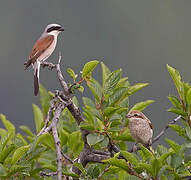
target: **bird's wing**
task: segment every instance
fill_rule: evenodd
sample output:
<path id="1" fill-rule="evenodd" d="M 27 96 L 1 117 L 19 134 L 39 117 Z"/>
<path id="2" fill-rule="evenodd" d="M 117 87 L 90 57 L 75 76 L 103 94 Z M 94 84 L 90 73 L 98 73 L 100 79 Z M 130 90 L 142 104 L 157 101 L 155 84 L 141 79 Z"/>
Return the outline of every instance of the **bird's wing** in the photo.
<path id="1" fill-rule="evenodd" d="M 54 36 L 52 35 L 48 35 L 44 37 L 43 37 L 36 41 L 36 42 L 29 57 L 29 59 L 25 67 L 26 70 L 31 64 L 32 63 L 34 63 L 41 54 L 45 51 L 46 51 L 47 47 L 48 49 L 52 43 L 54 39 Z"/>
<path id="2" fill-rule="evenodd" d="M 153 129 L 153 126 L 150 120 L 147 118 L 147 122 L 148 122 L 151 129 Z"/>
<path id="3" fill-rule="evenodd" d="M 37 59 L 45 50 L 46 52 L 46 50 L 52 43 L 54 39 L 54 36 L 52 35 L 48 35 L 44 37 L 43 37 L 36 41 L 36 42 L 29 57 L 29 61 L 31 59 Z"/>

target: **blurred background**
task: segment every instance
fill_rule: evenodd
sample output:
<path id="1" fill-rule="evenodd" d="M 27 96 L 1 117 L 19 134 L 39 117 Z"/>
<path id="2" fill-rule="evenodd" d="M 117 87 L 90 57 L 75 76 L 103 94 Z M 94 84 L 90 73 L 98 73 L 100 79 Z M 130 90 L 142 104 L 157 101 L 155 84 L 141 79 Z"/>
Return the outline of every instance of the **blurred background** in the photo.
<path id="1" fill-rule="evenodd" d="M 58 43 L 55 51 L 48 61 L 57 62 L 58 58 L 58 52 L 62 51 L 62 69 L 67 81 L 71 81 L 66 72 L 66 68 L 71 67 L 78 73 L 87 61 L 96 59 L 103 62 L 113 70 L 123 68 L 123 76 L 128 76 L 131 84 L 139 82 L 148 82 L 149 86 L 134 95 L 130 99 L 131 106 L 137 102 L 149 99 L 156 100 L 144 112 L 153 123 L 154 127 L 155 135 L 175 116 L 166 110 L 171 106 L 167 98 L 168 94 L 176 94 L 175 88 L 169 75 L 166 68 L 166 63 L 178 69 L 186 82 L 190 82 L 191 72 L 191 38 L 190 34 L 191 30 L 191 1 L 187 0 L 161 0 L 159 1 L 147 0 L 142 1 L 138 0 L 98 0 L 94 1 L 86 0 L 64 0 L 51 1 L 53 0 L 31 1 L 21 0 L 15 1 L 7 0 L 1 2 L 0 11 L 0 20 L 1 24 L 0 33 L 0 113 L 5 114 L 10 121 L 16 125 L 17 129 L 21 125 L 27 125 L 34 129 L 32 103 L 39 105 L 39 97 L 33 96 L 33 74 L 32 69 L 24 71 L 24 62 L 27 60 L 34 43 L 40 36 L 47 24 L 52 23 L 57 23 L 65 27 L 65 32 L 59 35 L 58 39 Z M 40 79 L 41 83 L 49 90 L 61 89 L 55 72 L 41 68 Z M 101 80 L 100 67 L 96 69 L 97 75 L 97 79 Z M 175 136 L 169 129 L 170 137 Z M 85 93 L 84 96 L 90 96 Z"/>

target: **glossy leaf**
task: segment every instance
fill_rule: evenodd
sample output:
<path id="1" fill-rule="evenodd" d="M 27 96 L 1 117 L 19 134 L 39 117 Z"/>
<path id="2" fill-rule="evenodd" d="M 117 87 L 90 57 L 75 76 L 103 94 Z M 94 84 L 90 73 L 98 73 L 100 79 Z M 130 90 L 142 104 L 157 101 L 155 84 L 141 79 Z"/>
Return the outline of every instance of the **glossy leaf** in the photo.
<path id="1" fill-rule="evenodd" d="M 75 82 L 75 81 L 77 77 L 77 76 L 74 71 L 70 68 L 68 68 L 67 71 L 69 75 L 73 78 L 74 82 Z"/>
<path id="2" fill-rule="evenodd" d="M 13 124 L 8 120 L 6 118 L 3 114 L 0 114 L 0 118 L 1 118 L 3 124 L 8 131 L 8 132 L 13 134 L 14 136 L 15 132 L 15 128 Z"/>
<path id="3" fill-rule="evenodd" d="M 181 146 L 172 140 L 171 140 L 167 138 L 165 138 L 165 140 L 169 145 L 175 152 L 179 153 L 180 151 Z"/>
<path id="4" fill-rule="evenodd" d="M 38 106 L 34 104 L 32 105 L 33 107 L 34 117 L 36 129 L 36 132 L 39 132 L 41 130 L 41 126 L 43 122 L 43 116 L 42 112 Z"/>
<path id="5" fill-rule="evenodd" d="M 116 89 L 115 90 L 111 96 L 110 94 L 109 101 L 110 106 L 114 105 L 122 100 L 126 97 L 128 97 L 123 95 L 127 92 L 127 88 L 125 87 L 120 87 Z"/>
<path id="6" fill-rule="evenodd" d="M 40 92 L 40 100 L 42 108 L 42 111 L 44 115 L 47 115 L 49 108 L 50 104 L 50 100 L 51 100 L 50 96 L 46 89 L 40 84 L 40 90 L 39 88 Z"/>
<path id="7" fill-rule="evenodd" d="M 149 85 L 147 84 L 149 83 L 138 83 L 134 85 L 129 87 L 128 92 L 129 95 L 131 95 L 136 92 Z"/>
<path id="8" fill-rule="evenodd" d="M 181 93 L 181 85 L 182 87 L 181 82 L 181 78 L 180 74 L 176 69 L 172 67 L 167 64 L 167 68 L 170 75 L 172 79 L 173 80 L 178 92 L 180 96 L 182 96 Z"/>
<path id="9" fill-rule="evenodd" d="M 81 133 L 80 131 L 76 131 L 72 133 L 68 136 L 68 145 L 73 153 L 74 153 L 74 156 L 80 155 L 79 154 L 83 148 L 83 143 Z"/>
<path id="10" fill-rule="evenodd" d="M 111 72 L 107 66 L 102 62 L 101 63 L 102 73 L 102 77 L 103 87 L 105 84 L 105 82 L 108 76 Z"/>
<path id="11" fill-rule="evenodd" d="M 96 60 L 92 60 L 94 61 L 91 61 L 85 64 L 82 71 L 82 78 L 86 78 L 91 75 L 91 73 L 98 64 L 100 62 Z"/>
<path id="12" fill-rule="evenodd" d="M 102 95 L 102 90 L 101 86 L 98 81 L 94 80 L 96 79 L 91 79 L 91 80 L 87 82 L 87 85 L 91 91 L 98 103 L 99 102 L 100 102 Z"/>
<path id="13" fill-rule="evenodd" d="M 115 87 L 119 81 L 121 77 L 122 71 L 120 68 L 119 70 L 117 70 L 113 72 L 109 75 L 105 81 L 104 90 L 104 94 L 107 94 L 111 92 Z"/>
<path id="14" fill-rule="evenodd" d="M 28 135 L 32 137 L 34 136 L 34 135 L 30 129 L 26 126 L 22 125 L 23 126 L 19 126 L 20 129 Z"/>
<path id="15" fill-rule="evenodd" d="M 130 110 L 130 111 L 135 110 L 143 111 L 144 109 L 152 103 L 155 101 L 153 100 L 147 100 L 147 101 L 136 103 Z"/>
<path id="16" fill-rule="evenodd" d="M 12 164 L 16 164 L 18 160 L 19 161 L 20 160 L 22 156 L 26 154 L 26 153 L 29 149 L 29 145 L 25 146 L 22 146 L 15 150 L 15 151 L 12 157 Z"/>
<path id="17" fill-rule="evenodd" d="M 104 140 L 104 136 L 102 135 L 97 134 L 93 133 L 95 134 L 89 134 L 87 137 L 87 141 L 90 146 L 92 146 Z"/>
<path id="18" fill-rule="evenodd" d="M 108 107 L 104 109 L 104 115 L 109 118 L 115 113 L 118 112 L 116 111 L 120 109 L 117 107 Z"/>
<path id="19" fill-rule="evenodd" d="M 139 160 L 137 156 L 135 154 L 131 153 L 130 153 L 127 151 L 121 151 L 121 152 L 125 158 L 129 161 L 131 161 L 129 162 L 136 166 L 137 165 L 139 164 Z"/>

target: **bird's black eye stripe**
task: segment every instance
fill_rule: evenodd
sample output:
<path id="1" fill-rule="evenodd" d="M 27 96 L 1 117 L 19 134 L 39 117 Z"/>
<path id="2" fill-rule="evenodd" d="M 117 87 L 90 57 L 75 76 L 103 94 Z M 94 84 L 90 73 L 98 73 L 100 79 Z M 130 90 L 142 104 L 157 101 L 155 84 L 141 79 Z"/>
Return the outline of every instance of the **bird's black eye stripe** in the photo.
<path id="1" fill-rule="evenodd" d="M 138 114 L 134 114 L 135 118 L 136 117 L 140 116 Z"/>
<path id="2" fill-rule="evenodd" d="M 51 32 L 52 31 L 61 29 L 61 26 L 53 26 L 47 29 L 47 33 Z"/>

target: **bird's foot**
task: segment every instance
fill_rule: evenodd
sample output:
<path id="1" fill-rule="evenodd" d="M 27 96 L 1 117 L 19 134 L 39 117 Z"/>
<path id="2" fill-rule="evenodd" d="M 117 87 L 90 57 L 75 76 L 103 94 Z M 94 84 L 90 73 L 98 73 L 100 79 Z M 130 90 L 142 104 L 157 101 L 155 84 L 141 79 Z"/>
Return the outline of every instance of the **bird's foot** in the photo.
<path id="1" fill-rule="evenodd" d="M 52 63 L 48 62 L 42 62 L 41 64 L 43 68 L 47 66 L 49 70 L 50 69 L 51 70 L 56 67 L 56 65 Z"/>

